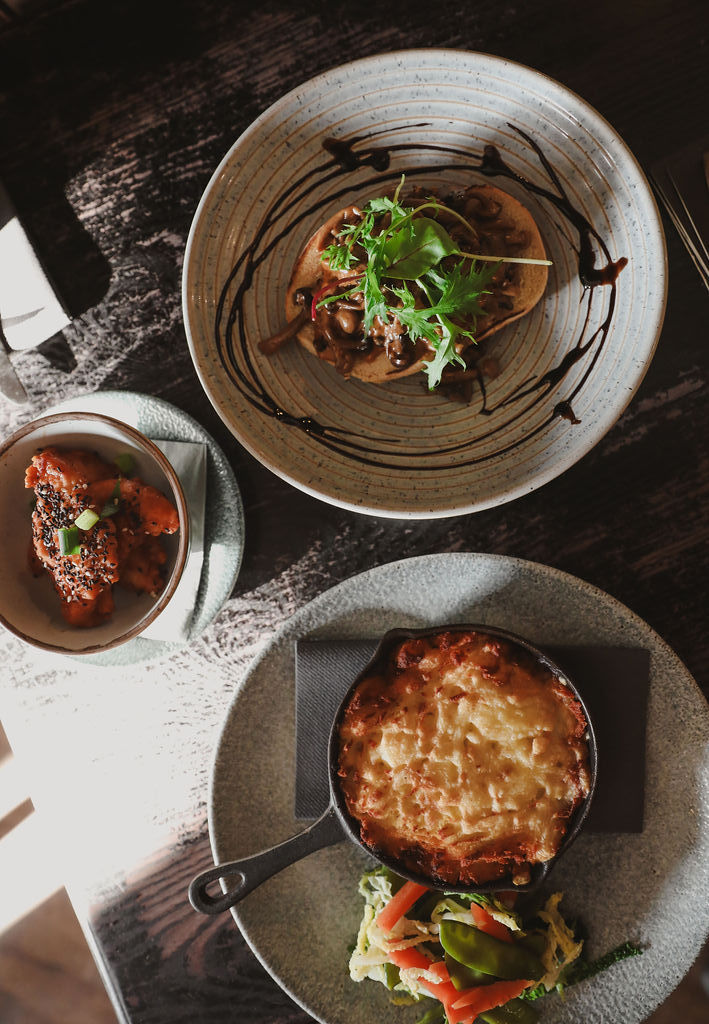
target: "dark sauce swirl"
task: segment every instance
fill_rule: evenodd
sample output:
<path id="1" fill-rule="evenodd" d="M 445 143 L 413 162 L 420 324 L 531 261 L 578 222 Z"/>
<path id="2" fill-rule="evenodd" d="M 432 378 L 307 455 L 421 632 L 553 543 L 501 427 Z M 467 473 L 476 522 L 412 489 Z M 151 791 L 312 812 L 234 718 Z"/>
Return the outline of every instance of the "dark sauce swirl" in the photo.
<path id="1" fill-rule="evenodd" d="M 612 259 L 607 244 L 583 213 L 574 207 L 554 169 L 535 140 L 514 125 L 509 125 L 535 153 L 547 181 L 543 186 L 513 172 L 494 145 L 485 146 L 482 157 L 452 146 L 406 143 L 378 145 L 375 135 L 324 139 L 322 146 L 329 158 L 306 173 L 279 194 L 265 214 L 260 227 L 223 284 L 215 315 L 214 334 L 217 350 L 223 368 L 243 398 L 260 413 L 307 434 L 321 446 L 360 463 L 395 469 L 431 471 L 430 456 L 456 455 L 455 468 L 488 461 L 513 450 L 545 430 L 554 420 L 565 419 L 571 424 L 578 423 L 572 404 L 596 365 L 605 345 L 616 305 L 617 278 L 628 259 Z M 466 169 L 490 178 L 508 178 L 551 205 L 576 235 L 577 269 L 586 308 L 580 335 L 558 364 L 538 377 L 525 381 L 493 406 L 489 405 L 482 377 L 479 382 L 481 402 L 476 414 L 491 418 L 489 429 L 464 442 L 421 454 L 390 438 L 366 436 L 323 423 L 280 407 L 267 391 L 253 361 L 243 313 L 246 295 L 252 286 L 256 272 L 278 246 L 302 223 L 351 192 L 350 176 L 364 168 L 371 168 L 376 176 L 356 183 L 358 188 L 378 195 L 383 186 L 399 181 L 402 173 L 409 179 L 430 174 L 430 168 L 418 166 L 390 170 L 391 153 L 420 153 L 424 150 L 442 155 L 446 162 L 435 164 L 436 171 Z M 574 387 L 551 407 L 547 417 L 520 437 L 484 454 L 475 454 L 474 449 L 499 434 L 506 434 L 510 426 L 523 418 L 563 383 L 573 366 L 587 356 L 587 365 Z M 600 287 L 610 288 L 607 312 L 601 324 L 593 330 L 591 312 L 594 293 Z M 291 209 L 295 204 L 312 200 L 298 216 L 292 216 Z M 440 470 L 454 467 L 443 460 Z M 272 239 L 266 244 L 266 236 L 275 229 Z M 467 459 L 460 460 L 460 452 L 468 452 Z"/>

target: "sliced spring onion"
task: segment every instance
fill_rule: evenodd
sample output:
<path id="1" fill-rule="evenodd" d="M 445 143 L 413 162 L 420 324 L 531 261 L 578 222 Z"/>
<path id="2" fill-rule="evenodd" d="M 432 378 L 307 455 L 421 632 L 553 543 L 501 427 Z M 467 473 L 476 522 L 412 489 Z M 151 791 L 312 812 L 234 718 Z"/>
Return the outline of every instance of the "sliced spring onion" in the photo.
<path id="1" fill-rule="evenodd" d="M 98 514 L 92 509 L 84 509 L 75 520 L 75 526 L 82 530 L 87 531 L 89 530 L 98 522 L 99 518 Z"/>
<path id="2" fill-rule="evenodd" d="M 126 452 L 118 455 L 113 459 L 114 463 L 118 468 L 122 474 L 127 475 L 131 473 L 134 465 L 134 459 L 131 453 Z"/>
<path id="3" fill-rule="evenodd" d="M 116 514 L 119 506 L 121 477 L 119 477 L 109 498 L 100 513 L 100 518 L 108 518 Z"/>
<path id="4" fill-rule="evenodd" d="M 57 532 L 59 544 L 59 549 L 60 555 L 65 556 L 79 554 L 81 548 L 80 537 L 80 529 L 75 525 L 67 528 L 59 528 Z"/>

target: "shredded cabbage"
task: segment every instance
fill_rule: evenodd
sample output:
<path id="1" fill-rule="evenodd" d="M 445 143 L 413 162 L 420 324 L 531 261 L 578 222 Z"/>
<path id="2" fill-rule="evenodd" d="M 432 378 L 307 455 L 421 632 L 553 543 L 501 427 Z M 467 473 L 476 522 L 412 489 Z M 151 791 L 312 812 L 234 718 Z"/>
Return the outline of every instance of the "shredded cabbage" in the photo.
<path id="1" fill-rule="evenodd" d="M 525 933 L 522 928 L 519 916 L 513 911 L 504 906 L 493 894 L 485 898 L 485 908 L 493 918 L 504 925 L 512 932 L 518 932 L 522 937 Z"/>
<path id="2" fill-rule="evenodd" d="M 396 879 L 386 868 L 378 868 L 367 873 L 360 879 L 359 890 L 364 899 L 364 909 L 349 967 L 351 979 L 358 982 L 366 978 L 382 983 L 388 988 L 391 1001 L 398 1005 L 417 1002 L 430 996 L 424 985 L 440 982 L 440 975 L 416 968 L 395 968 L 390 958 L 392 951 L 420 946 L 423 954 L 433 962 L 443 956 L 439 937 L 441 920 L 452 920 L 476 927 L 470 909 L 471 902 L 479 903 L 496 919 L 521 938 L 530 933 L 523 931 L 521 918 L 491 894 L 462 895 L 446 892 L 434 905 L 428 920 L 413 919 L 404 915 L 386 935 L 376 923 L 377 914 L 393 898 Z M 542 910 L 537 913 L 538 922 L 531 923 L 531 936 L 543 936 L 545 947 L 540 957 L 545 973 L 535 987 L 523 993 L 522 998 L 535 999 L 555 989 L 561 993 L 564 986 L 563 977 L 569 977 L 568 966 L 578 959 L 584 943 L 575 941 L 573 933 L 558 910 L 563 895 L 558 891 L 548 898 Z M 429 909 L 433 899 L 427 898 L 425 904 Z"/>
<path id="3" fill-rule="evenodd" d="M 389 962 L 389 952 L 420 945 L 438 937 L 438 925 L 428 921 L 419 921 L 403 916 L 386 935 L 376 923 L 376 916 L 392 897 L 391 881 L 381 870 L 365 874 L 360 880 L 359 890 L 365 901 L 364 911 L 355 946 L 349 961 L 350 978 L 358 982 L 368 978 L 387 985 L 387 979 L 384 965 Z M 408 997 L 405 1001 L 416 1001 L 428 995 L 421 985 L 426 972 L 405 969 L 400 971 L 400 983 L 395 985 L 392 995 L 393 1001 L 402 1002 L 401 993 Z M 428 981 L 437 980 L 432 975 Z"/>
<path id="4" fill-rule="evenodd" d="M 546 903 L 544 908 L 537 916 L 547 924 L 546 938 L 547 944 L 541 957 L 546 973 L 540 981 L 549 992 L 556 986 L 563 969 L 579 957 L 583 946 L 583 941 L 575 942 L 573 934 L 559 912 L 558 907 L 563 895 L 560 891 L 550 896 Z"/>

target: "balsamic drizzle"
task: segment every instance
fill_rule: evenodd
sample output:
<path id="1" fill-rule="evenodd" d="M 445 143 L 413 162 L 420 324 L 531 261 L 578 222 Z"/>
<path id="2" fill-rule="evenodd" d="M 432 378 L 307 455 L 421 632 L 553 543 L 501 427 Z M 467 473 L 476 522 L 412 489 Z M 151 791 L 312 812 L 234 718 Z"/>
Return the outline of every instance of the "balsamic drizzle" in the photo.
<path id="1" fill-rule="evenodd" d="M 437 467 L 444 470 L 490 461 L 526 443 L 560 417 L 578 424 L 572 403 L 593 370 L 603 350 L 616 306 L 616 279 L 628 261 L 624 256 L 614 262 L 603 238 L 583 214 L 572 205 L 555 170 L 536 141 L 516 126 L 508 125 L 533 150 L 552 188 L 544 187 L 517 174 L 506 164 L 496 146 L 486 144 L 481 157 L 458 147 L 429 144 L 393 143 L 383 147 L 371 141 L 378 134 L 324 139 L 322 145 L 329 158 L 304 174 L 280 193 L 266 213 L 257 232 L 231 270 L 221 290 L 214 319 L 214 337 L 221 365 L 241 395 L 260 413 L 307 434 L 325 448 L 362 464 L 395 469 L 431 471 L 430 457 L 452 455 L 470 449 L 509 429 L 510 425 L 546 399 L 561 384 L 574 365 L 588 355 L 588 363 L 580 380 L 567 396 L 556 403 L 542 422 L 519 438 L 484 455 L 480 454 Z M 559 363 L 538 378 L 523 382 L 494 406 L 489 406 L 484 385 L 480 380 L 481 404 L 477 413 L 489 418 L 503 410 L 511 410 L 511 416 L 496 416 L 498 422 L 486 432 L 468 440 L 424 453 L 406 450 L 395 439 L 363 436 L 281 408 L 266 390 L 253 361 L 243 316 L 244 300 L 253 283 L 255 273 L 273 251 L 303 221 L 352 191 L 348 176 L 363 168 L 371 167 L 376 176 L 358 183 L 358 188 L 378 194 L 383 184 L 400 180 L 402 169 L 390 170 L 392 152 L 435 151 L 453 162 L 436 165 L 436 171 L 466 168 L 490 178 L 507 177 L 532 194 L 549 202 L 569 224 L 578 237 L 577 254 L 578 275 L 586 308 L 580 336 Z M 602 323 L 588 336 L 594 290 L 599 287 L 610 287 L 608 310 Z M 430 174 L 430 167 L 414 166 L 403 171 L 408 178 Z M 296 217 L 290 212 L 291 206 L 313 196 L 313 201 Z M 601 266 L 595 266 L 598 251 L 606 262 Z M 265 237 L 275 227 L 276 233 L 267 245 Z M 235 282 L 237 287 L 230 301 L 227 296 Z"/>

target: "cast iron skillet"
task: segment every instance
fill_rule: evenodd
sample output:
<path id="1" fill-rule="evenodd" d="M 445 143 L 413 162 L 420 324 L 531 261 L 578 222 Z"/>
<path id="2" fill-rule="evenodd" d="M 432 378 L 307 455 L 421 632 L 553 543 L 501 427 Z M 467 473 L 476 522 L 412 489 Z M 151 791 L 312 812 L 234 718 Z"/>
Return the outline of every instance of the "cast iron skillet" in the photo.
<path id="1" fill-rule="evenodd" d="M 321 817 L 309 827 L 278 845 L 245 858 L 215 866 L 195 876 L 189 887 L 189 901 L 197 911 L 212 915 L 228 910 L 263 882 L 289 865 L 318 849 L 349 839 L 369 855 L 402 877 L 430 888 L 451 890 L 453 886 L 412 871 L 396 859 L 383 853 L 375 853 L 360 839 L 359 824 L 348 812 L 337 774 L 340 722 L 352 694 L 357 685 L 386 659 L 392 648 L 404 640 L 444 633 L 476 632 L 505 640 L 519 646 L 554 674 L 566 680 L 572 693 L 579 701 L 586 717 L 589 754 L 590 789 L 587 796 L 571 817 L 567 831 L 555 856 L 548 861 L 531 865 L 531 878 L 525 885 L 515 885 L 509 876 L 474 885 L 455 885 L 456 891 L 465 893 L 510 890 L 528 892 L 539 888 L 556 862 L 577 836 L 588 813 L 595 789 L 597 774 L 597 743 L 587 707 L 566 673 L 545 654 L 524 639 L 503 629 L 486 625 L 458 624 L 409 630 L 400 628 L 389 631 L 382 637 L 372 658 L 357 676 L 341 701 L 330 730 L 328 753 L 330 805 Z M 225 889 L 221 895 L 212 895 L 207 888 L 219 879 Z M 231 876 L 240 876 L 232 888 L 228 888 L 226 881 Z"/>

